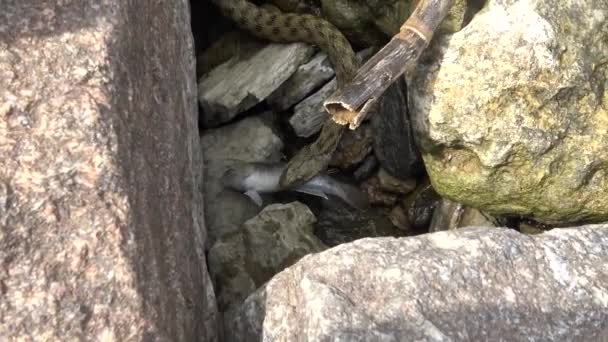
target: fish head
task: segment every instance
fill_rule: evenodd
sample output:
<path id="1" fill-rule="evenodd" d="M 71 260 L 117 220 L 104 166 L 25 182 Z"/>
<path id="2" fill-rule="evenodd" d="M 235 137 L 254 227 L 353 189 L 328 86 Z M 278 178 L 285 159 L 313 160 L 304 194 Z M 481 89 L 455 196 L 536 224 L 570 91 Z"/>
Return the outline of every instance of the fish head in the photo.
<path id="1" fill-rule="evenodd" d="M 260 163 L 250 162 L 248 163 L 241 163 L 233 165 L 224 172 L 221 181 L 224 187 L 243 192 L 252 191 L 260 192 L 264 193 L 269 192 L 275 192 L 280 190 L 279 179 L 284 166 L 279 163 Z"/>
<path id="2" fill-rule="evenodd" d="M 220 181 L 224 187 L 230 188 L 234 190 L 241 191 L 245 191 L 249 190 L 247 187 L 247 180 L 251 175 L 254 170 L 250 167 L 246 165 L 237 165 L 239 166 L 234 166 L 227 169 L 222 176 Z"/>

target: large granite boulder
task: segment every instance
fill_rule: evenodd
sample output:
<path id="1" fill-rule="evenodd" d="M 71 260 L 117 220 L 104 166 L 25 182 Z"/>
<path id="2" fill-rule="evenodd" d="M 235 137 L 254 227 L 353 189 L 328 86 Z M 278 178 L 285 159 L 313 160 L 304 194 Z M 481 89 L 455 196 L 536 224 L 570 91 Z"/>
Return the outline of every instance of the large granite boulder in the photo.
<path id="1" fill-rule="evenodd" d="M 529 236 L 504 228 L 473 227 L 406 238 L 385 238 L 363 239 L 305 257 L 291 267 L 280 273 L 252 295 L 237 309 L 226 316 L 226 341 L 492 341 L 508 339 L 514 341 L 600 341 L 608 338 L 608 224 L 567 229 L 556 229 L 539 235 Z"/>
<path id="2" fill-rule="evenodd" d="M 74 1 L 58 2 L 3 0 L 0 5 L 0 262 L 0 340 L 8 340 L 195 341 L 217 341 L 215 297 L 207 271 L 203 248 L 206 238 L 201 202 L 202 159 L 198 134 L 195 73 L 188 1 L 141 3 L 110 0 L 98 2 Z"/>
<path id="3" fill-rule="evenodd" d="M 497 214 L 509 213 L 527 215 L 546 223 L 565 223 L 586 220 L 603 220 L 608 218 L 608 108 L 606 100 L 608 96 L 608 1 L 553 0 L 539 1 L 509 0 L 490 0 L 464 29 L 450 36 L 438 36 L 428 53 L 421 58 L 420 64 L 409 77 L 409 101 L 416 137 L 434 187 L 438 193 L 453 200 Z"/>

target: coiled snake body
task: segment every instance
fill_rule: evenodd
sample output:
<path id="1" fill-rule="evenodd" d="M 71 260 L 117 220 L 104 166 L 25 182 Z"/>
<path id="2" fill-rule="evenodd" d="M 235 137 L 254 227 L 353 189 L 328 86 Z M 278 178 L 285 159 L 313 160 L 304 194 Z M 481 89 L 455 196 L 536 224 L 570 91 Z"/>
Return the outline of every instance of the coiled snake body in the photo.
<path id="1" fill-rule="evenodd" d="M 280 11 L 263 7 L 259 7 L 245 0 L 211 0 L 214 4 L 220 8 L 221 12 L 232 20 L 241 28 L 260 38 L 279 43 L 302 42 L 316 45 L 326 52 L 335 70 L 338 89 L 353 78 L 358 68 L 358 61 L 350 44 L 343 34 L 333 25 L 324 19 L 307 14 L 284 13 Z M 339 125 L 328 119 L 316 141 L 310 145 L 305 146 L 302 150 L 289 161 L 285 172 L 281 178 L 281 185 L 286 186 L 302 183 L 311 178 L 326 167 L 336 146 L 343 133 L 343 126 Z"/>
<path id="2" fill-rule="evenodd" d="M 257 6 L 245 0 L 212 0 L 220 9 L 223 14 L 231 19 L 241 28 L 260 38 L 279 43 L 302 42 L 316 45 L 326 52 L 336 72 L 338 84 L 343 84 L 352 78 L 357 69 L 357 60 L 349 42 L 336 27 L 327 21 L 309 14 L 284 13 L 277 10 Z"/>

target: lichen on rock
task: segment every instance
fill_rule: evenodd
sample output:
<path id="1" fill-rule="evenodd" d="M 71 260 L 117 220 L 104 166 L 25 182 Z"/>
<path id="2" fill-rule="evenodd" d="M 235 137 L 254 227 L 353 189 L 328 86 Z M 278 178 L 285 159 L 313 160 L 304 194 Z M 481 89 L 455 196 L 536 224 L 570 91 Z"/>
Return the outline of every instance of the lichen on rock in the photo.
<path id="1" fill-rule="evenodd" d="M 608 74 L 608 3 L 595 1 L 520 1 L 490 0 L 464 29 L 452 35 L 438 36 L 431 48 L 420 60 L 420 65 L 408 76 L 410 104 L 416 138 L 434 187 L 442 196 L 498 214 L 507 213 L 529 215 L 542 222 L 553 223 L 608 219 L 608 107 L 606 103 Z"/>

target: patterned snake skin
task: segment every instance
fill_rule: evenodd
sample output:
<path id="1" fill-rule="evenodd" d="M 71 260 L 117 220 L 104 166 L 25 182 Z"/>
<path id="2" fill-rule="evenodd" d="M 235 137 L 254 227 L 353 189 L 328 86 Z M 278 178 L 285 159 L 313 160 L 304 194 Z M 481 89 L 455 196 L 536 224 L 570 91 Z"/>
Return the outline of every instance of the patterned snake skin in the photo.
<path id="1" fill-rule="evenodd" d="M 323 19 L 307 14 L 284 13 L 276 9 L 259 7 L 245 0 L 211 0 L 214 4 L 220 8 L 221 12 L 232 20 L 241 28 L 260 38 L 279 43 L 302 42 L 316 45 L 327 53 L 336 73 L 338 87 L 348 82 L 356 73 L 358 64 L 355 54 L 349 42 L 335 26 Z"/>
<path id="2" fill-rule="evenodd" d="M 338 29 L 326 20 L 307 14 L 284 13 L 274 8 L 259 7 L 245 0 L 212 0 L 224 15 L 232 19 L 238 26 L 263 39 L 279 43 L 296 42 L 302 42 L 317 45 L 327 53 L 336 73 L 338 89 L 343 86 L 354 77 L 358 68 L 358 61 L 350 44 Z M 327 119 L 316 141 L 303 147 L 289 162 L 280 179 L 280 184 L 285 188 L 300 184 L 310 179 L 326 168 L 337 146 L 344 131 L 344 126 L 338 125 L 332 119 Z"/>

